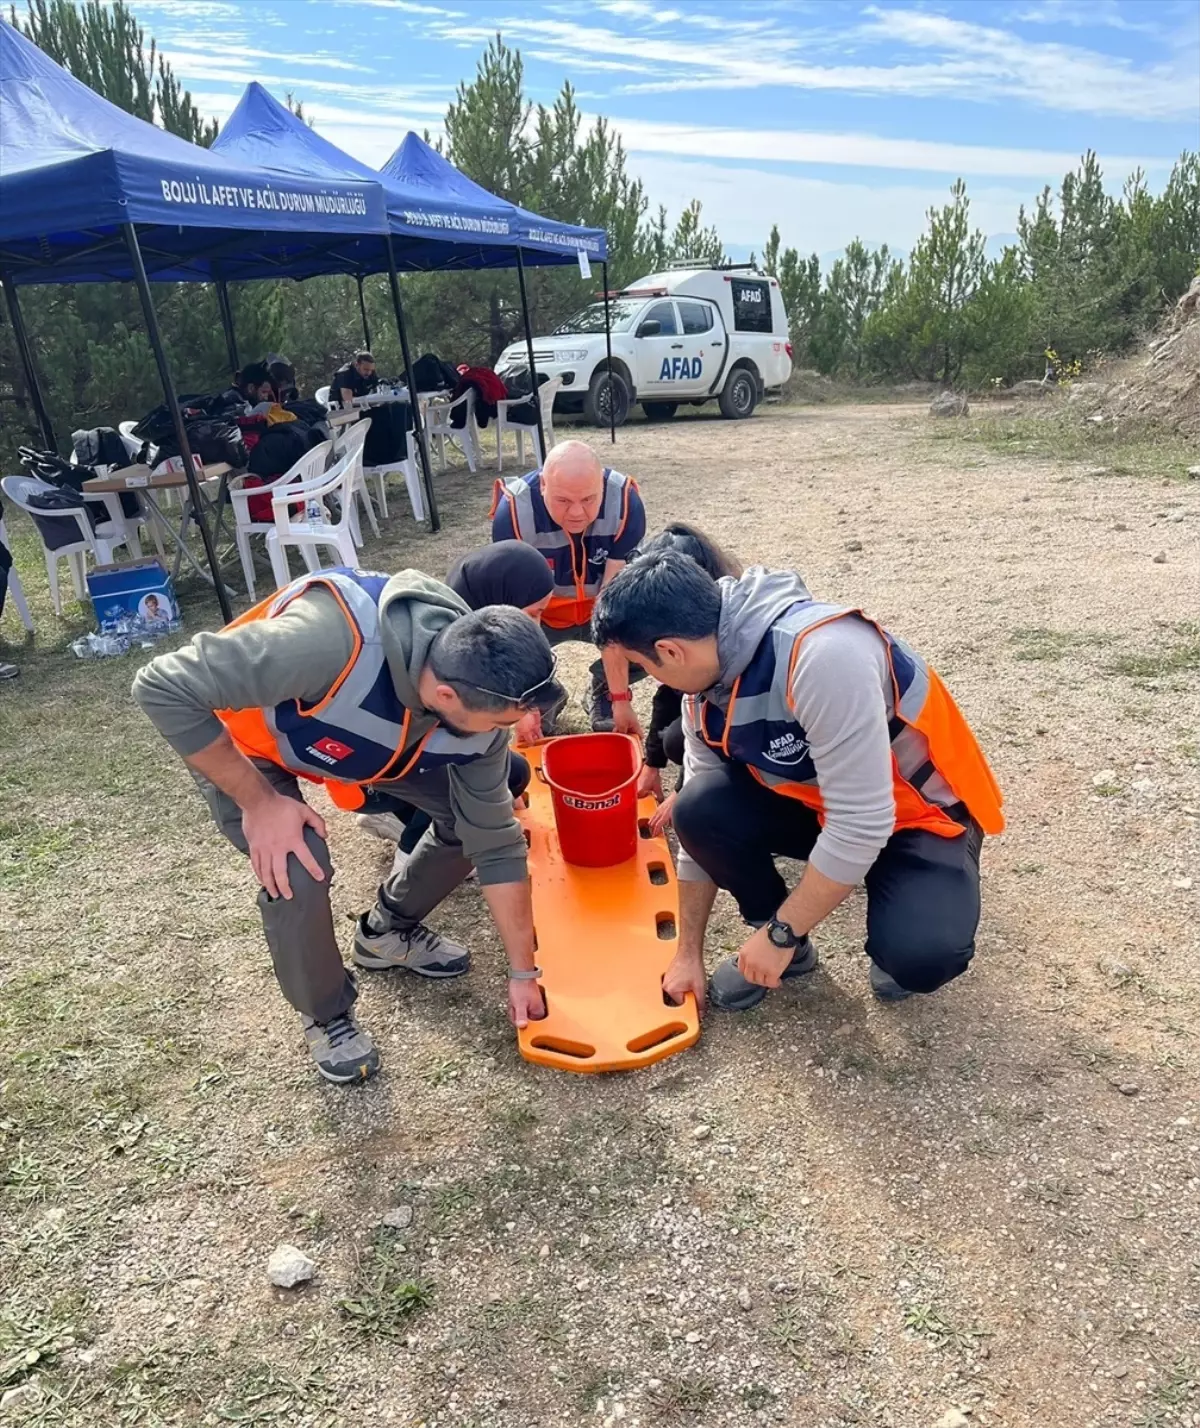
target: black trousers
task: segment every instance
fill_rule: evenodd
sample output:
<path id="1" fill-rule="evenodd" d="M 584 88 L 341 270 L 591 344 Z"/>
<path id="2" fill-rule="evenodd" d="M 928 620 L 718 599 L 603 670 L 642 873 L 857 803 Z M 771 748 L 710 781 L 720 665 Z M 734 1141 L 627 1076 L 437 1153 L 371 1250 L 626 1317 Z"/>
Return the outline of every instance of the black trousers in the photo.
<path id="1" fill-rule="evenodd" d="M 965 971 L 974 953 L 974 940 L 980 914 L 979 856 L 983 833 L 973 821 L 965 833 L 950 839 L 923 830 L 903 829 L 893 834 L 864 878 L 867 897 L 866 953 L 906 991 L 931 992 Z M 800 802 L 766 789 L 741 765 L 731 763 L 688 779 L 680 792 L 674 810 L 674 826 L 683 847 L 716 884 L 732 893 L 746 922 L 758 925 L 772 917 L 789 891 L 775 865 L 776 855 L 806 860 L 820 831 L 817 815 Z"/>
<path id="2" fill-rule="evenodd" d="M 360 811 L 364 813 L 394 813 L 405 823 L 405 831 L 399 843 L 400 850 L 410 854 L 432 821 L 427 813 L 416 808 L 412 803 L 379 789 L 372 789 L 367 792 L 365 803 Z M 522 755 L 509 750 L 508 783 L 510 792 L 514 799 L 524 793 L 530 781 L 531 771 L 529 763 Z"/>
<path id="3" fill-rule="evenodd" d="M 0 540 L 0 615 L 3 615 L 8 589 L 8 577 L 13 564 L 13 560 L 10 549 Z"/>

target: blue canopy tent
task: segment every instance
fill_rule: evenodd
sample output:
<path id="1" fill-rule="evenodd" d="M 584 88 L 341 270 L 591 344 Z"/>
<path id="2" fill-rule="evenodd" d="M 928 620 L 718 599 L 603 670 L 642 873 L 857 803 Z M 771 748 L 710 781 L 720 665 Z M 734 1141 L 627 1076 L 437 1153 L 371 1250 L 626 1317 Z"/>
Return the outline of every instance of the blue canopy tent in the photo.
<path id="1" fill-rule="evenodd" d="M 367 247 L 387 240 L 387 220 L 382 186 L 373 181 L 288 178 L 211 154 L 118 109 L 65 71 L 6 22 L 0 24 L 0 277 L 43 436 L 55 445 L 16 296 L 18 285 L 133 280 L 138 290 L 167 405 L 172 412 L 194 511 L 224 616 L 233 615 L 221 577 L 173 381 L 164 352 L 148 280 L 195 281 L 354 271 Z"/>
<path id="2" fill-rule="evenodd" d="M 493 195 L 455 168 L 444 156 L 411 131 L 380 170 L 385 180 L 393 181 L 420 200 L 428 208 L 446 208 L 452 205 L 491 204 L 504 211 L 510 235 L 507 243 L 520 245 L 527 265 L 574 264 L 581 251 L 591 260 L 607 262 L 607 235 L 603 229 L 586 228 L 546 218 Z"/>
<path id="3" fill-rule="evenodd" d="M 490 193 L 466 177 L 415 134 L 410 133 L 379 173 L 351 156 L 313 130 L 257 82 L 251 82 L 212 148 L 214 153 L 265 168 L 285 178 L 303 176 L 335 180 L 379 181 L 383 184 L 389 229 L 397 268 L 404 270 L 438 271 L 514 267 L 518 270 L 532 382 L 537 386 L 523 266 L 574 264 L 582 251 L 606 267 L 607 245 L 605 232 L 544 219 Z M 371 345 L 361 287 L 362 273 L 380 270 L 367 250 L 358 282 L 365 342 Z M 404 327 L 396 293 L 397 323 Z"/>

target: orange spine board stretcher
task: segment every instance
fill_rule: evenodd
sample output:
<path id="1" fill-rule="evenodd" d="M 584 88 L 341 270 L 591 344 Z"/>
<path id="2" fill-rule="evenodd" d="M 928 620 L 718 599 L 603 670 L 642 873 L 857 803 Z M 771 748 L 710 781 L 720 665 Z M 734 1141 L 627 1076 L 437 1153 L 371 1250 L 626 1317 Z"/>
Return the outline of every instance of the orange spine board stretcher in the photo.
<path id="1" fill-rule="evenodd" d="M 646 1066 L 693 1045 L 700 1036 L 699 1016 L 691 993 L 679 1008 L 665 1004 L 660 982 L 677 947 L 679 897 L 673 861 L 665 838 L 639 836 L 636 857 L 614 866 L 591 868 L 568 864 L 561 854 L 550 791 L 541 773 L 543 744 L 519 749 L 533 767 L 526 808 L 518 813 L 528 841 L 534 922 L 548 1016 L 517 1032 L 520 1054 L 531 1062 L 578 1073 L 630 1070 Z M 641 831 L 656 808 L 654 799 L 640 800 L 638 814 Z"/>

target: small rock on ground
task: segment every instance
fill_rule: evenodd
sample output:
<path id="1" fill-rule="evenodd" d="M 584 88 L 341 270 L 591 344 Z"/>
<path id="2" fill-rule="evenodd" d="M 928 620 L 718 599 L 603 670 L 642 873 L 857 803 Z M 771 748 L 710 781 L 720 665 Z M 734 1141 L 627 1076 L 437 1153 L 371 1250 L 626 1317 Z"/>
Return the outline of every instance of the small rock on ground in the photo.
<path id="1" fill-rule="evenodd" d="M 949 417 L 969 415 L 969 404 L 967 398 L 961 394 L 950 391 L 945 391 L 938 394 L 931 403 L 929 410 L 931 415 Z"/>
<path id="2" fill-rule="evenodd" d="M 406 1205 L 401 1205 L 393 1208 L 384 1214 L 381 1222 L 383 1226 L 391 1229 L 402 1230 L 408 1228 L 413 1222 L 413 1207 Z"/>
<path id="3" fill-rule="evenodd" d="M 1153 556 L 1153 563 L 1161 565 L 1167 563 L 1167 556 L 1165 552 L 1159 552 Z"/>
<path id="4" fill-rule="evenodd" d="M 956 1409 L 950 1409 L 935 1423 L 934 1428 L 970 1428 L 968 1418 L 960 1411 Z"/>
<path id="5" fill-rule="evenodd" d="M 695 1126 L 692 1132 L 692 1138 L 697 1141 L 701 1141 L 707 1139 L 711 1134 L 711 1127 L 704 1124 L 700 1124 Z"/>
<path id="6" fill-rule="evenodd" d="M 270 1282 L 278 1287 L 291 1288 L 312 1278 L 316 1267 L 315 1262 L 293 1245 L 280 1244 L 272 1253 L 268 1262 L 267 1272 Z"/>
<path id="7" fill-rule="evenodd" d="M 0 1413 L 35 1407 L 42 1402 L 41 1386 L 33 1379 L 17 1387 L 7 1390 L 0 1399 Z"/>
<path id="8" fill-rule="evenodd" d="M 1195 479 L 1200 479 L 1200 465 L 1188 467 L 1187 472 L 1188 477 Z"/>

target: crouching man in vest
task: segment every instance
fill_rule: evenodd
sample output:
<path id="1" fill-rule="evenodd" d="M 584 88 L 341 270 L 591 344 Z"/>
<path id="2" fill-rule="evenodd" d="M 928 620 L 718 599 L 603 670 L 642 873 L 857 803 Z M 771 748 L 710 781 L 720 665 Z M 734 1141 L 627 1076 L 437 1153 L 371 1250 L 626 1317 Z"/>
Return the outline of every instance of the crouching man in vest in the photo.
<path id="1" fill-rule="evenodd" d="M 492 512 L 492 541 L 520 540 L 542 553 L 553 574 L 553 590 L 540 619 L 551 645 L 573 640 L 591 643 L 590 621 L 596 597 L 621 569 L 646 534 L 646 513 L 635 481 L 621 473 L 605 468 L 596 453 L 582 441 L 568 440 L 553 446 L 541 470 L 496 484 Z M 592 665 L 589 704 L 593 730 L 616 730 L 640 736 L 642 732 L 631 702 L 629 665 L 612 649 Z M 544 729 L 534 719 L 520 729 L 520 739 L 533 739 L 551 731 L 549 718 Z"/>
<path id="2" fill-rule="evenodd" d="M 615 647 L 662 683 L 684 692 L 685 776 L 673 812 L 681 850 L 679 949 L 664 980 L 664 991 L 676 1003 L 689 990 L 705 1005 L 704 937 L 717 886 L 730 891 L 752 932 L 736 956 L 719 965 L 707 989 L 713 1006 L 741 1012 L 761 1002 L 768 989 L 815 970 L 817 958 L 808 934 L 862 881 L 867 889 L 866 942 L 871 988 L 884 1002 L 933 991 L 967 969 L 980 913 L 979 856 L 982 836 L 1003 830 L 1000 791 L 973 734 L 940 679 L 916 652 L 858 611 L 817 603 L 793 573 L 755 568 L 715 583 L 691 559 L 667 552 L 638 559 L 615 578 L 597 602 L 593 630 L 602 649 Z M 807 861 L 803 877 L 790 893 L 774 863 L 777 856 Z"/>
<path id="3" fill-rule="evenodd" d="M 472 612 L 448 587 L 416 571 L 391 577 L 342 568 L 303 576 L 217 633 L 200 633 L 185 648 L 159 656 L 138 672 L 133 697 L 188 765 L 221 832 L 250 859 L 261 886 L 258 902 L 282 994 L 301 1015 L 304 1034 L 320 1074 L 334 1082 L 364 1081 L 379 1068 L 379 1053 L 354 1016 L 355 982 L 341 960 L 330 904 L 331 866 L 324 821 L 303 799 L 300 782 L 323 783 L 337 806 L 355 808 L 369 787 L 393 792 L 430 815 L 433 821 L 406 864 L 383 881 L 375 907 L 359 919 L 351 956 L 360 968 L 398 968 L 433 979 L 463 975 L 469 968 L 469 953 L 425 926 L 423 920 L 474 868 L 510 963 L 509 1012 L 518 1027 L 545 1014 L 534 962 L 534 939 L 524 837 L 514 817 L 507 777 L 509 730 L 526 712 L 555 701 L 554 657 L 536 622 L 517 609 L 494 606 Z"/>

